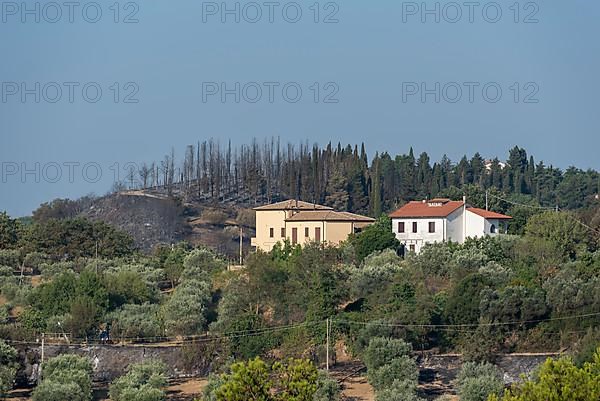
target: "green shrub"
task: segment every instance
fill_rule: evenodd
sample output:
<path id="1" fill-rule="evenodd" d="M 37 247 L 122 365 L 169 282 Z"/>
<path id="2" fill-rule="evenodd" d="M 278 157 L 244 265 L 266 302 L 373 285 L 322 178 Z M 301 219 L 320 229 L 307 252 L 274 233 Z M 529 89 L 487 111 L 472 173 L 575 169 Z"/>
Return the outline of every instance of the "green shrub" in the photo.
<path id="1" fill-rule="evenodd" d="M 410 380 L 395 380 L 390 386 L 382 390 L 377 392 L 375 399 L 377 401 L 421 401 L 423 400 L 416 395 L 416 383 Z"/>
<path id="2" fill-rule="evenodd" d="M 203 390 L 202 397 L 201 401 L 217 401 L 216 391 L 225 381 L 226 376 L 218 374 L 211 373 L 208 378 L 208 382 Z"/>
<path id="3" fill-rule="evenodd" d="M 419 254 L 412 253 L 407 256 L 407 260 L 419 270 L 428 274 L 442 276 L 449 276 L 452 253 L 450 246 L 446 243 L 431 243 L 424 246 Z"/>
<path id="4" fill-rule="evenodd" d="M 38 268 L 41 273 L 42 277 L 46 280 L 52 279 L 54 277 L 62 273 L 70 271 L 74 271 L 75 267 L 75 262 L 57 262 L 51 263 L 45 262 L 40 264 Z"/>
<path id="5" fill-rule="evenodd" d="M 600 348 L 600 327 L 595 329 L 589 329 L 585 336 L 581 340 L 576 353 L 575 352 L 574 360 L 575 364 L 579 367 L 583 366 L 585 362 L 592 362 L 596 350 Z"/>
<path id="6" fill-rule="evenodd" d="M 0 265 L 4 266 L 8 266 L 14 270 L 20 270 L 20 252 L 17 250 L 0 249 Z"/>
<path id="7" fill-rule="evenodd" d="M 43 381 L 34 391 L 32 395 L 33 401 L 89 401 L 92 397 L 92 384 L 91 380 L 92 368 L 91 362 L 87 358 L 71 354 L 65 354 L 50 359 L 42 365 L 42 375 Z"/>
<path id="8" fill-rule="evenodd" d="M 17 351 L 12 347 L 0 339 L 0 397 L 4 396 L 12 387 L 18 366 L 17 361 Z"/>
<path id="9" fill-rule="evenodd" d="M 43 364 L 43 373 L 44 377 L 54 374 L 56 371 L 67 370 L 72 370 L 70 371 L 79 370 L 85 372 L 90 376 L 92 373 L 92 366 L 90 360 L 81 356 L 70 354 L 64 354 L 50 359 Z"/>
<path id="10" fill-rule="evenodd" d="M 270 379 L 270 368 L 259 358 L 245 362 L 236 363 L 231 366 L 231 373 L 223 376 L 223 383 L 214 391 L 216 401 L 247 401 L 250 399 L 254 401 L 270 401 L 274 400 L 271 391 L 272 383 Z"/>
<path id="11" fill-rule="evenodd" d="M 386 215 L 382 215 L 374 224 L 370 225 L 358 234 L 351 234 L 348 240 L 355 250 L 355 253 L 359 263 L 365 258 L 376 251 L 381 251 L 388 248 L 395 249 L 399 247 L 399 242 L 396 238 L 391 228 L 391 219 Z"/>
<path id="12" fill-rule="evenodd" d="M 504 393 L 502 398 L 492 394 L 487 401 L 563 401 L 595 401 L 600 399 L 600 357 L 600 347 L 594 355 L 592 362 L 587 362 L 580 368 L 576 367 L 570 358 L 563 358 L 556 360 L 549 359 L 541 366 L 534 379 L 517 385 Z"/>
<path id="13" fill-rule="evenodd" d="M 340 401 L 340 392 L 341 388 L 338 382 L 330 377 L 328 373 L 321 371 L 320 370 L 317 382 L 317 389 L 313 396 L 313 401 Z"/>
<path id="14" fill-rule="evenodd" d="M 40 252 L 31 252 L 26 255 L 24 259 L 24 265 L 29 268 L 30 268 L 36 273 L 40 271 L 40 266 L 48 260 L 48 255 Z"/>
<path id="15" fill-rule="evenodd" d="M 219 376 L 213 375 L 209 377 L 209 383 L 203 393 L 202 401 L 339 401 L 339 387 L 336 381 L 331 379 L 325 372 L 319 372 L 310 361 L 302 359 L 291 359 L 275 363 L 270 367 L 258 357 L 246 362 L 239 362 L 231 365 L 230 372 Z"/>
<path id="16" fill-rule="evenodd" d="M 399 380 L 404 383 L 412 383 L 416 385 L 418 377 L 418 370 L 415 361 L 411 358 L 407 356 L 402 356 L 394 359 L 388 363 L 377 368 L 368 370 L 368 377 L 369 381 L 375 389 L 377 391 L 383 390 L 387 388 L 390 388 L 395 381 Z"/>
<path id="17" fill-rule="evenodd" d="M 89 395 L 84 393 L 77 383 L 71 381 L 64 383 L 49 380 L 45 380 L 33 391 L 32 398 L 33 401 L 89 401 L 91 398 L 91 394 Z"/>
<path id="18" fill-rule="evenodd" d="M 389 282 L 395 275 L 402 270 L 401 263 L 401 259 L 397 256 L 395 251 L 391 249 L 375 252 L 364 259 L 362 265 L 356 268 L 354 267 L 349 268 L 351 274 L 350 283 L 354 297 L 363 297 L 367 295 L 381 290 L 381 287 Z"/>
<path id="19" fill-rule="evenodd" d="M 375 338 L 382 337 L 388 338 L 393 336 L 394 330 L 389 321 L 381 319 L 370 322 L 364 326 L 359 326 L 359 329 L 355 339 L 351 345 L 353 354 L 362 355 L 369 345 L 370 341 Z M 351 328 L 355 327 L 353 324 Z"/>
<path id="20" fill-rule="evenodd" d="M 154 291 L 154 286 L 148 283 L 145 279 L 143 273 L 128 268 L 120 270 L 107 272 L 104 277 L 108 293 L 110 308 L 117 308 L 125 304 L 140 304 L 154 300 L 155 296 Z"/>
<path id="21" fill-rule="evenodd" d="M 163 389 L 167 385 L 166 377 L 167 367 L 161 360 L 151 360 L 150 361 L 138 364 L 131 365 L 128 372 L 113 382 L 110 386 L 109 392 L 111 401 L 162 401 L 166 399 L 166 395 Z"/>
<path id="22" fill-rule="evenodd" d="M 226 264 L 221 260 L 217 258 L 213 251 L 203 248 L 199 249 L 195 249 L 186 256 L 183 261 L 183 271 L 180 278 L 182 282 L 186 280 L 194 280 L 205 281 L 209 280 L 212 273 L 216 271 L 220 271 L 225 270 Z"/>
<path id="23" fill-rule="evenodd" d="M 390 363 L 395 359 L 400 357 L 409 355 L 412 350 L 412 346 L 402 340 L 389 338 L 378 337 L 372 339 L 369 344 L 363 355 L 363 361 L 367 367 L 368 370 L 374 370 L 382 366 Z"/>
<path id="24" fill-rule="evenodd" d="M 112 313 L 109 318 L 112 323 L 111 328 L 111 336 L 115 339 L 120 338 L 153 337 L 159 337 L 162 333 L 161 324 L 159 316 L 160 312 L 160 305 L 145 303 L 141 305 L 129 304 L 125 305 L 119 310 Z"/>
<path id="25" fill-rule="evenodd" d="M 9 305 L 1 305 L 0 308 L 0 325 L 6 324 L 8 322 L 9 318 L 9 313 L 10 309 Z"/>
<path id="26" fill-rule="evenodd" d="M 415 361 L 410 355 L 412 348 L 411 344 L 399 339 L 376 337 L 371 340 L 363 355 L 362 359 L 368 369 L 367 373 L 369 381 L 376 391 L 376 401 L 403 401 L 407 400 L 411 401 L 420 399 L 416 396 L 416 387 L 418 380 L 418 369 Z"/>
<path id="27" fill-rule="evenodd" d="M 501 395 L 504 388 L 504 384 L 502 374 L 497 367 L 489 363 L 485 363 L 465 362 L 462 367 L 457 378 L 458 393 L 461 397 L 461 401 L 486 401 L 489 395 L 493 394 L 497 395 Z"/>
<path id="28" fill-rule="evenodd" d="M 205 329 L 206 321 L 205 314 L 207 306 L 211 298 L 210 286 L 205 281 L 188 280 L 178 286 L 163 307 L 163 311 L 165 327 L 169 335 L 188 335 L 197 334 Z"/>
<path id="29" fill-rule="evenodd" d="M 27 305 L 29 297 L 33 290 L 31 286 L 27 281 L 22 284 L 18 284 L 19 278 L 17 277 L 12 277 L 6 280 L 4 284 L 0 284 L 0 294 L 4 297 L 10 302 L 14 305 Z M 3 281 L 1 277 L 0 276 L 0 281 Z"/>
<path id="30" fill-rule="evenodd" d="M 92 389 L 92 384 L 90 374 L 86 371 L 73 368 L 62 368 L 51 371 L 47 369 L 43 371 L 43 377 L 45 381 L 60 383 L 66 383 L 73 382 L 77 385 L 81 392 L 81 394 L 89 394 L 91 399 Z"/>

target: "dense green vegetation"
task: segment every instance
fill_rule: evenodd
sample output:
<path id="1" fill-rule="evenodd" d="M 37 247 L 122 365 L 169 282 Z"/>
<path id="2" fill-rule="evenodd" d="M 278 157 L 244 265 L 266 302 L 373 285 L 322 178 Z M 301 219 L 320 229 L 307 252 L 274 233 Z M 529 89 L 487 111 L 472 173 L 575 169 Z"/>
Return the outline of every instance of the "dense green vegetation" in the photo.
<path id="1" fill-rule="evenodd" d="M 494 394 L 490 396 L 489 401 L 560 401 L 564 400 L 577 401 L 590 401 L 600 399 L 600 349 L 599 347 L 592 361 L 584 363 L 582 367 L 577 367 L 570 358 L 562 358 L 558 360 L 549 359 L 542 365 L 534 378 L 509 390 L 500 398 Z"/>
<path id="2" fill-rule="evenodd" d="M 319 372 L 313 363 L 304 359 L 290 359 L 285 361 L 268 364 L 258 357 L 246 362 L 233 363 L 225 374 L 212 376 L 201 401 L 339 401 L 339 385 L 323 372 Z"/>
<path id="3" fill-rule="evenodd" d="M 116 380 L 111 384 L 109 393 L 111 401 L 164 401 L 167 395 L 163 389 L 167 385 L 166 376 L 167 367 L 159 360 L 150 360 L 143 363 L 131 365 L 127 373 Z"/>
<path id="4" fill-rule="evenodd" d="M 35 389 L 32 396 L 33 401 L 90 401 L 92 398 L 92 382 L 91 378 L 92 370 L 92 364 L 87 358 L 74 355 L 60 355 L 43 363 L 42 368 L 42 374 L 43 380 Z"/>
<path id="5" fill-rule="evenodd" d="M 263 143 L 256 141 L 236 148 L 211 140 L 187 146 L 176 161 L 174 149 L 161 161 L 130 168 L 127 178 L 116 188 L 164 188 L 168 194 L 176 194 L 186 199 L 197 198 L 217 202 L 222 200 L 252 198 L 261 203 L 284 198 L 298 198 L 332 206 L 337 209 L 377 215 L 410 200 L 446 196 L 456 198 L 466 194 L 475 206 L 482 207 L 485 201 L 483 192 L 488 188 L 493 195 L 500 195 L 509 200 L 523 203 L 570 209 L 588 207 L 594 200 L 594 195 L 600 193 L 600 174 L 594 170 L 584 170 L 573 167 L 563 170 L 534 159 L 526 150 L 517 146 L 509 150 L 507 160 L 486 160 L 477 152 L 471 157 L 464 156 L 454 163 L 446 155 L 434 162 L 425 151 L 416 156 L 412 148 L 405 154 L 378 153 L 370 159 L 364 144 L 343 146 L 329 143 L 324 148 L 317 145 L 282 143 L 276 137 Z M 491 204 L 495 211 L 505 212 L 511 205 L 493 198 Z M 68 215 L 78 206 L 68 205 L 59 215 Z"/>
<path id="6" fill-rule="evenodd" d="M 416 391 L 418 380 L 418 371 L 415 360 L 409 355 L 413 347 L 402 340 L 382 337 L 374 337 L 370 341 L 362 356 L 362 358 L 368 370 L 368 378 L 376 393 L 376 397 L 377 401 L 417 401 L 422 400 L 416 396 Z"/>
<path id="7" fill-rule="evenodd" d="M 501 371 L 493 365 L 487 362 L 482 363 L 470 362 L 466 362 L 462 367 L 457 380 L 458 391 L 461 401 L 486 401 L 491 394 L 496 396 L 502 394 L 504 390 L 504 383 Z"/>
<path id="8" fill-rule="evenodd" d="M 2 340 L 0 340 L 0 398 L 4 397 L 7 392 L 13 387 L 13 383 L 18 366 L 17 359 L 17 352 L 14 348 L 7 344 Z"/>
<path id="9" fill-rule="evenodd" d="M 158 246 L 150 255 L 134 251 L 130 237 L 103 223 L 47 217 L 26 224 L 0 214 L 0 336 L 8 342 L 0 345 L 3 361 L 0 377 L 3 391 L 11 387 L 17 361 L 9 346 L 12 341 L 36 341 L 43 332 L 50 341 L 93 342 L 144 342 L 198 339 L 215 344 L 220 357 L 213 367 L 224 371 L 206 398 L 212 401 L 234 396 L 238 372 L 262 368 L 267 376 L 264 389 L 288 391 L 282 377 L 308 375 L 308 392 L 320 390 L 315 368 L 325 362 L 326 321 L 330 322 L 331 345 L 340 341 L 368 366 L 368 377 L 376 390 L 378 400 L 415 399 L 416 369 L 410 350 L 460 351 L 471 364 L 466 366 L 457 384 L 464 400 L 482 400 L 490 393 L 501 395 L 497 373 L 487 364 L 497 353 L 520 351 L 554 351 L 567 348 L 574 356 L 577 369 L 590 369 L 591 357 L 600 340 L 600 247 L 592 218 L 581 221 L 581 217 L 598 215 L 600 208 L 574 212 L 545 211 L 512 204 L 512 213 L 517 217 L 512 230 L 521 234 L 469 240 L 462 244 L 449 243 L 426 245 L 421 254 L 401 256 L 387 217 L 383 216 L 374 224 L 337 247 L 311 243 L 303 248 L 286 243 L 278 244 L 271 253 L 258 252 L 247 257 L 244 271 L 228 271 L 226 262 L 210 250 L 182 243 L 171 246 Z M 89 399 L 89 373 L 86 367 L 51 368 L 36 391 L 37 399 L 69 393 L 81 400 Z M 145 393 L 150 401 L 163 399 L 161 371 L 158 366 L 135 367 L 111 387 L 114 399 L 131 399 L 118 394 Z M 311 362 L 272 363 L 274 354 L 278 359 L 301 358 Z M 335 397 L 332 386 L 326 385 L 323 397 Z M 479 190 L 464 186 L 476 199 Z"/>

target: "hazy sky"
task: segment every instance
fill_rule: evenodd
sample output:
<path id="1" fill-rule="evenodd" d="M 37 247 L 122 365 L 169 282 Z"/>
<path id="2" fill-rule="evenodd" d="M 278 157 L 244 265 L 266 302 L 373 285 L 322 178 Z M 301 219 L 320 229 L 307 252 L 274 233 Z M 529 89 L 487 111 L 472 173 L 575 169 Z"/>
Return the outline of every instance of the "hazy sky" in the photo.
<path id="1" fill-rule="evenodd" d="M 366 143 L 370 157 L 377 151 L 400 153 L 413 146 L 416 152 L 427 151 L 435 161 L 445 153 L 455 160 L 478 151 L 484 156 L 506 158 L 508 148 L 517 144 L 549 164 L 599 169 L 600 77 L 600 2 L 587 0 L 553 1 L 446 2 L 414 2 L 388 1 L 206 2 L 197 0 L 120 2 L 116 8 L 112 1 L 82 2 L 1 2 L 0 31 L 0 209 L 14 216 L 27 215 L 42 202 L 58 197 L 76 197 L 91 192 L 105 194 L 123 163 L 158 160 L 173 147 L 180 156 L 186 144 L 213 137 L 240 143 L 275 135 L 290 141 Z"/>

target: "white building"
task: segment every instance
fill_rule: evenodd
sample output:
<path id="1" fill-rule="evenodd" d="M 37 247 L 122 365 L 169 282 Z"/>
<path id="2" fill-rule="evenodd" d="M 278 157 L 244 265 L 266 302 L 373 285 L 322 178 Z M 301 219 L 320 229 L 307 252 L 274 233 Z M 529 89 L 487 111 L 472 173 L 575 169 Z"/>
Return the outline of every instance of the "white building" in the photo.
<path id="1" fill-rule="evenodd" d="M 496 235 L 501 232 L 505 231 L 505 223 L 512 217 L 501 214 L 469 206 L 465 201 L 452 201 L 448 199 L 431 199 L 433 200 L 412 201 L 390 214 L 392 221 L 392 229 L 399 241 L 405 246 L 407 251 L 419 253 L 422 247 L 428 243 L 450 241 L 462 243 L 469 237 L 474 238 L 489 235 Z"/>

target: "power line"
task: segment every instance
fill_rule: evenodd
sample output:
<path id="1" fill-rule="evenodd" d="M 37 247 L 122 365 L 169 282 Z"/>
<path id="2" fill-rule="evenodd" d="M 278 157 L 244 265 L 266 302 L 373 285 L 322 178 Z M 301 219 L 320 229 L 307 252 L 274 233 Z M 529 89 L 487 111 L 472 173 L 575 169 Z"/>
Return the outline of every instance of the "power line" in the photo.
<path id="1" fill-rule="evenodd" d="M 187 337 L 181 341 L 175 337 L 116 337 L 121 340 L 135 340 L 139 341 L 160 340 L 160 342 L 146 343 L 149 345 L 158 345 L 168 343 L 186 344 L 212 342 L 221 340 L 247 337 L 251 337 L 304 327 L 309 327 L 322 324 L 326 321 L 314 321 L 310 322 L 304 322 L 296 324 L 270 327 L 262 329 L 255 329 L 229 332 L 219 335 L 215 335 L 211 336 L 206 334 L 185 336 Z M 69 345 L 76 346 L 90 345 L 90 343 L 86 342 L 81 338 L 69 341 Z M 29 344 L 38 345 L 38 342 L 30 341 L 6 340 L 16 344 Z M 110 344 L 102 344 L 105 345 L 112 345 Z"/>
<path id="2" fill-rule="evenodd" d="M 548 207 L 532 205 L 511 201 L 509 200 L 493 194 L 488 191 L 486 191 L 487 195 L 492 197 L 504 202 L 517 206 L 527 207 L 529 208 L 541 210 L 549 210 L 556 211 L 556 207 Z"/>
<path id="3" fill-rule="evenodd" d="M 600 235 L 600 230 L 594 228 L 584 223 L 580 220 L 574 216 L 573 216 L 569 213 L 565 213 L 566 215 L 580 225 L 596 234 Z"/>
<path id="4" fill-rule="evenodd" d="M 547 207 L 531 205 L 521 203 L 508 200 L 499 196 L 489 193 L 489 191 L 486 191 L 486 194 L 499 200 L 513 205 L 518 206 L 526 207 L 538 210 L 545 210 L 559 212 L 559 211 L 566 212 L 565 214 L 576 222 L 580 225 L 596 234 L 600 235 L 600 230 L 594 228 L 584 223 L 577 218 L 571 215 L 568 211 L 559 209 L 558 206 L 554 207 Z"/>
<path id="5" fill-rule="evenodd" d="M 384 327 L 407 328 L 411 329 L 420 328 L 424 328 L 435 329 L 441 331 L 452 331 L 457 332 L 472 333 L 476 332 L 475 328 L 482 327 L 488 327 L 518 325 L 530 323 L 537 323 L 555 321 L 560 321 L 600 316 L 600 312 L 542 319 L 518 321 L 464 324 L 401 324 L 378 322 L 374 321 L 368 322 L 362 322 L 339 319 L 331 319 L 330 323 L 350 324 L 366 326 L 370 325 Z M 285 325 L 259 329 L 236 331 L 214 336 L 204 335 L 192 335 L 183 340 L 178 340 L 174 337 L 129 337 L 120 339 L 151 340 L 162 339 L 161 343 L 149 343 L 144 345 L 151 347 L 171 342 L 177 345 L 193 344 L 214 342 L 226 339 L 230 339 L 252 337 L 304 327 L 309 327 L 324 324 L 325 320 L 321 321 L 310 321 L 289 325 Z M 8 343 L 27 345 L 39 345 L 39 342 L 14 340 L 4 340 Z M 88 346 L 92 344 L 79 338 L 79 342 L 70 341 L 69 346 Z M 559 333 L 547 333 L 550 334 L 565 334 L 580 333 L 587 332 L 584 330 L 579 330 Z M 101 344 L 104 346 L 122 346 L 115 344 Z"/>
<path id="6" fill-rule="evenodd" d="M 592 313 L 560 317 L 532 320 L 501 322 L 480 323 L 466 324 L 398 324 L 379 322 L 360 322 L 345 320 L 335 320 L 336 322 L 361 325 L 370 325 L 388 327 L 411 328 L 432 328 L 436 329 L 445 328 L 459 328 L 480 327 L 503 326 L 545 322 L 566 320 L 600 316 L 600 312 Z"/>

